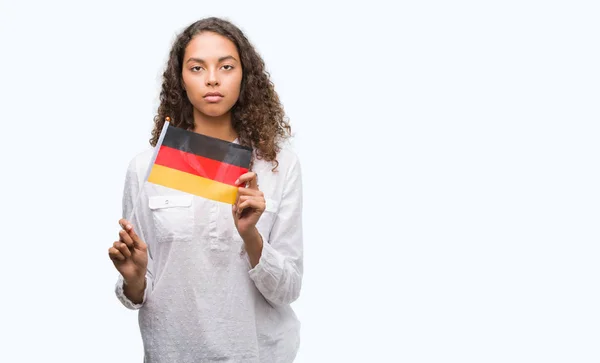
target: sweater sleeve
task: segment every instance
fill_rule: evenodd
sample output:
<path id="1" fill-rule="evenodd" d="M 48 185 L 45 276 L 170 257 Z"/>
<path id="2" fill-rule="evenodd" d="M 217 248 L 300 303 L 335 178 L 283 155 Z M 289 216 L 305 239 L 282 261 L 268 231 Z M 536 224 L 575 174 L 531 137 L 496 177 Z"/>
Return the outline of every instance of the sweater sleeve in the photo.
<path id="1" fill-rule="evenodd" d="M 299 296 L 301 288 L 303 271 L 303 242 L 302 219 L 302 178 L 300 164 L 297 157 L 289 169 L 284 182 L 284 188 L 275 220 L 268 239 L 269 243 L 264 243 L 259 262 L 248 274 L 267 301 L 274 305 L 285 305 L 294 302 Z M 263 241 L 267 240 L 263 236 Z"/>
<path id="2" fill-rule="evenodd" d="M 141 182 L 136 169 L 135 160 L 131 160 L 126 174 L 122 199 L 122 218 L 129 218 L 141 190 L 142 180 Z M 135 304 L 125 296 L 123 289 L 125 283 L 122 275 L 119 273 L 115 287 L 115 293 L 119 301 L 127 308 L 133 310 L 139 309 L 143 306 L 152 290 L 153 286 L 153 261 L 148 247 L 148 263 L 146 277 L 146 285 L 142 302 L 138 304 Z M 141 215 L 139 210 L 136 210 L 132 221 L 130 221 L 143 241 L 147 243 L 150 242 L 146 240 Z"/>

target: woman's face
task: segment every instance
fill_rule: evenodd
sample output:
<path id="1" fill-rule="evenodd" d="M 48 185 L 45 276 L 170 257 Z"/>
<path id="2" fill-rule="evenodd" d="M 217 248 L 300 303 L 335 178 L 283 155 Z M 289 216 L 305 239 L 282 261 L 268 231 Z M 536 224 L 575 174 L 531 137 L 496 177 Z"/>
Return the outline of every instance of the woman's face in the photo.
<path id="1" fill-rule="evenodd" d="M 188 98 L 196 110 L 200 114 L 211 117 L 219 117 L 229 112 L 239 98 L 242 78 L 242 68 L 240 58 L 234 43 L 227 38 L 215 33 L 205 31 L 193 37 L 185 49 L 182 68 L 182 79 Z"/>

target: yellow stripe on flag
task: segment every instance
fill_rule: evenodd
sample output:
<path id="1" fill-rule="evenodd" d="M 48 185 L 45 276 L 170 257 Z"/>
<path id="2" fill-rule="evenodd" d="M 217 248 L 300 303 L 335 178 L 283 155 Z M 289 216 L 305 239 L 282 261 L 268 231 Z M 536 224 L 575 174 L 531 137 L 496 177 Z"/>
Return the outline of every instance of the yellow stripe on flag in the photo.
<path id="1" fill-rule="evenodd" d="M 160 165 L 154 164 L 148 179 L 149 182 L 161 185 L 209 199 L 230 204 L 234 204 L 237 196 L 238 188 L 234 186 L 226 184 L 209 179 L 187 173 Z"/>

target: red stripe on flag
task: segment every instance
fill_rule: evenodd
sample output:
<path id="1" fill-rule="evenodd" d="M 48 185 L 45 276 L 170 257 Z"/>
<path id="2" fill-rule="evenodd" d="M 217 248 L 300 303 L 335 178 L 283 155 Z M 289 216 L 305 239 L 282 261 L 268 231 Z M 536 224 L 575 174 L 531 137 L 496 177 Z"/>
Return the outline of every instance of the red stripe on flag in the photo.
<path id="1" fill-rule="evenodd" d="M 218 161 L 182 151 L 162 145 L 155 160 L 155 164 L 179 170 L 188 173 L 231 185 L 235 185 L 234 183 L 240 176 L 248 171 L 248 169 Z"/>

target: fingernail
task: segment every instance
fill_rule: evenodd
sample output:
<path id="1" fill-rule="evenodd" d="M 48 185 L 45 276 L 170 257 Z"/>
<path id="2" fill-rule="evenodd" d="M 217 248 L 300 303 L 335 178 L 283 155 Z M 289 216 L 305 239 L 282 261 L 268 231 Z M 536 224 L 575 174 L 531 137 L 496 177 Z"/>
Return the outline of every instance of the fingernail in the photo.
<path id="1" fill-rule="evenodd" d="M 239 179 L 237 179 L 234 184 L 238 185 L 240 183 Z"/>
<path id="2" fill-rule="evenodd" d="M 127 230 L 131 230 L 132 228 L 133 227 L 129 224 L 126 226 Z"/>

